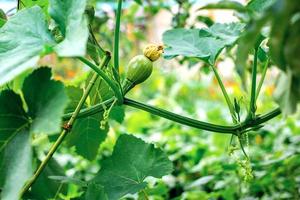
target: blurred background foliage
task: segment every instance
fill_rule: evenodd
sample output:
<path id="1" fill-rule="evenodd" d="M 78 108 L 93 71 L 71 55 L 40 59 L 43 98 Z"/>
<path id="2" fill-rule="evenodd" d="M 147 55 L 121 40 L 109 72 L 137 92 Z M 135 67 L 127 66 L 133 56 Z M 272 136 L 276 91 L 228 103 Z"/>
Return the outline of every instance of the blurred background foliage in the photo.
<path id="1" fill-rule="evenodd" d="M 101 159 L 110 156 L 117 137 L 123 133 L 134 134 L 163 148 L 174 164 L 174 170 L 172 174 L 165 177 L 161 180 L 149 179 L 149 185 L 146 192 L 150 199 L 160 200 L 167 199 L 186 199 L 190 200 L 211 199 L 300 199 L 300 127 L 299 112 L 289 117 L 278 117 L 272 120 L 259 130 L 248 133 L 246 149 L 250 159 L 253 172 L 253 179 L 246 180 L 245 167 L 241 166 L 244 156 L 240 149 L 230 154 L 230 135 L 226 135 L 199 130 L 180 125 L 149 114 L 145 112 L 126 107 L 126 115 L 123 124 L 111 120 L 108 136 L 99 148 L 97 158 L 92 162 L 76 154 L 74 147 L 70 148 L 65 144 L 54 156 L 53 163 L 47 167 L 49 175 L 65 172 L 67 176 L 87 181 L 101 166 Z M 204 63 L 197 60 L 180 57 L 172 60 L 160 59 L 155 65 L 154 72 L 149 80 L 133 89 L 128 95 L 133 98 L 187 116 L 201 120 L 221 124 L 231 123 L 230 114 L 220 89 L 209 67 Z M 148 43 L 162 43 L 162 32 L 172 28 L 199 28 L 211 25 L 215 22 L 226 22 L 237 21 L 238 17 L 233 11 L 215 10 L 198 10 L 198 8 L 216 1 L 178 0 L 138 0 L 134 1 L 124 1 L 122 17 L 120 41 L 120 67 L 123 74 L 127 63 L 134 56 L 142 52 L 143 47 Z M 89 0 L 89 4 L 95 7 L 96 13 L 92 26 L 100 45 L 107 49 L 112 50 L 116 6 L 116 1 Z M 40 63 L 49 65 L 54 69 L 55 79 L 62 80 L 66 85 L 83 86 L 84 80 L 90 72 L 75 60 L 58 58 L 53 54 L 42 59 Z M 217 63 L 217 67 L 231 97 L 235 97 L 243 105 L 248 105 L 247 92 L 241 86 L 241 80 L 234 67 L 234 50 L 223 51 Z M 271 66 L 267 74 L 265 83 L 257 103 L 259 113 L 264 113 L 276 106 L 273 96 L 278 69 Z M 80 187 L 75 184 L 64 185 L 64 195 L 60 194 L 59 199 L 75 199 L 81 195 Z M 47 149 L 57 136 L 37 138 L 34 143 L 37 148 L 36 154 L 40 154 Z M 143 199 L 143 194 L 134 194 L 123 199 Z M 2 1 L 10 5 L 15 6 L 15 1 Z M 260 62 L 258 67 L 262 68 L 264 62 Z M 6 11 L 13 13 L 7 7 Z M 239 3 L 246 4 L 246 0 Z M 249 63 L 253 62 L 250 57 Z M 61 167 L 57 167 L 58 162 Z"/>

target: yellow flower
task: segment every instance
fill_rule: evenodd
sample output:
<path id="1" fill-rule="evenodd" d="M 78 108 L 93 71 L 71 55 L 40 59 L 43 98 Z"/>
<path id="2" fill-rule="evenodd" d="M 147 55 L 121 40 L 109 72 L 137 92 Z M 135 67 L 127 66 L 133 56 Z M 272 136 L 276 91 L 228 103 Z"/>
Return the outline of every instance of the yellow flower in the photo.
<path id="1" fill-rule="evenodd" d="M 146 46 L 143 51 L 144 55 L 145 56 L 153 62 L 157 60 L 161 55 L 163 52 L 163 45 L 151 44 L 150 44 Z"/>

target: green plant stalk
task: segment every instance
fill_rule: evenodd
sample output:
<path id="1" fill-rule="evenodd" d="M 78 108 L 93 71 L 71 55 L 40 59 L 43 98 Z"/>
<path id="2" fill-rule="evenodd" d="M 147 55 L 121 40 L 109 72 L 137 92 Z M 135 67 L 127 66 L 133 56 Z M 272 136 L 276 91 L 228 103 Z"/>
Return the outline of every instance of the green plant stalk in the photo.
<path id="1" fill-rule="evenodd" d="M 256 108 L 256 85 L 257 69 L 258 50 L 258 48 L 255 48 L 254 59 L 253 67 L 252 68 L 252 77 L 251 90 L 250 103 L 249 108 L 249 112 L 248 117 L 252 118 L 252 120 L 255 116 Z"/>
<path id="2" fill-rule="evenodd" d="M 236 123 L 237 123 L 237 121 L 233 105 L 231 101 L 224 85 L 220 77 L 218 72 L 214 66 L 212 64 L 211 67 L 212 68 L 219 85 L 223 94 L 223 96 L 224 96 L 230 112 L 232 119 L 233 122 Z"/>
<path id="3" fill-rule="evenodd" d="M 118 100 L 118 104 L 122 104 L 123 100 L 123 96 L 121 91 L 118 85 L 113 82 L 104 72 L 95 65 L 85 58 L 83 57 L 77 57 L 78 59 L 87 65 L 97 73 L 111 88 L 116 96 L 116 97 Z"/>
<path id="4" fill-rule="evenodd" d="M 150 113 L 161 117 L 181 124 L 200 129 L 214 132 L 225 133 L 237 134 L 238 131 L 243 132 L 254 127 L 256 127 L 272 119 L 281 114 L 280 108 L 277 108 L 266 114 L 257 117 L 253 120 L 249 120 L 247 119 L 242 123 L 230 126 L 225 126 L 204 122 L 197 120 L 189 118 L 158 108 L 145 104 L 126 98 L 124 98 L 124 105 L 130 106 Z M 88 108 L 82 109 L 80 113 L 78 114 L 77 118 L 90 116 L 99 112 L 103 112 L 103 106 L 109 107 L 113 102 L 115 97 L 114 97 Z M 73 113 L 66 113 L 63 117 L 64 120 L 68 120 Z"/>
<path id="5" fill-rule="evenodd" d="M 42 162 L 32 177 L 30 178 L 22 189 L 20 193 L 20 198 L 24 195 L 27 190 L 32 186 L 44 169 L 55 152 L 63 141 L 67 134 L 71 129 L 78 115 L 88 96 L 98 77 L 99 77 L 97 73 L 94 73 L 89 83 L 76 108 L 68 122 L 67 121 L 66 127 L 61 133 L 59 137 L 50 149 L 44 160 Z M 100 65 L 100 69 L 107 65 L 110 59 L 110 55 L 107 54 L 103 59 Z"/>
<path id="6" fill-rule="evenodd" d="M 268 67 L 269 63 L 269 59 L 268 58 L 264 67 L 260 81 L 256 91 L 256 96 L 255 101 L 257 101 L 259 95 L 264 81 Z"/>
<path id="7" fill-rule="evenodd" d="M 118 0 L 118 5 L 116 15 L 116 23 L 115 27 L 114 44 L 113 52 L 114 60 L 114 66 L 117 72 L 119 72 L 119 46 L 120 28 L 121 17 L 122 7 L 122 0 Z"/>

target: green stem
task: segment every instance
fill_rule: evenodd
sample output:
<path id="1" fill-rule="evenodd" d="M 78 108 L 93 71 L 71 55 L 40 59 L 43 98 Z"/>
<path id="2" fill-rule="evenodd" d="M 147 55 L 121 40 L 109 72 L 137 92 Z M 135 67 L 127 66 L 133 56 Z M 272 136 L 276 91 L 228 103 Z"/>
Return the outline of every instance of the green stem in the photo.
<path id="1" fill-rule="evenodd" d="M 255 47 L 254 60 L 252 71 L 252 76 L 251 93 L 249 111 L 249 115 L 247 116 L 253 119 L 255 117 L 256 107 L 256 85 L 257 69 L 258 49 L 256 48 Z"/>
<path id="2" fill-rule="evenodd" d="M 48 153 L 45 158 L 39 166 L 37 170 L 34 174 L 28 181 L 22 189 L 20 193 L 20 197 L 22 197 L 28 189 L 32 186 L 44 169 L 60 145 L 63 141 L 67 134 L 71 129 L 76 119 L 79 114 L 81 109 L 85 102 L 88 96 L 98 77 L 99 77 L 97 73 L 94 73 L 94 74 L 79 102 L 74 112 L 72 113 L 71 117 L 66 125 L 65 129 L 63 130 L 58 138 L 50 149 Z M 107 65 L 110 59 L 110 55 L 106 55 L 100 65 L 100 69 Z"/>
<path id="3" fill-rule="evenodd" d="M 212 68 L 219 85 L 222 91 L 223 95 L 224 96 L 230 112 L 232 119 L 234 123 L 237 123 L 237 121 L 233 105 L 231 101 L 224 85 L 220 77 L 218 72 L 214 66 L 212 64 L 211 67 Z"/>
<path id="4" fill-rule="evenodd" d="M 152 114 L 157 115 L 159 116 L 181 124 L 200 129 L 214 132 L 225 133 L 235 134 L 235 130 L 234 126 L 227 126 L 217 125 L 205 122 L 200 121 L 190 118 L 179 115 L 165 110 L 148 105 L 139 102 L 126 98 L 124 98 L 124 104 L 138 109 L 143 110 Z"/>
<path id="5" fill-rule="evenodd" d="M 117 72 L 119 72 L 119 43 L 120 27 L 121 16 L 122 8 L 122 0 L 118 0 L 118 6 L 116 14 L 116 23 L 115 27 L 114 44 L 113 52 L 114 58 L 114 66 Z"/>
<path id="6" fill-rule="evenodd" d="M 260 81 L 256 91 L 256 96 L 255 101 L 257 101 L 259 95 L 264 81 L 268 67 L 269 63 L 269 59 L 268 58 L 264 67 Z"/>
<path id="7" fill-rule="evenodd" d="M 254 120 L 246 120 L 242 123 L 231 126 L 225 126 L 217 125 L 192 119 L 186 117 L 158 108 L 148 105 L 126 98 L 124 100 L 124 104 L 133 107 L 137 108 L 158 116 L 174 121 L 178 123 L 197 128 L 209 131 L 224 133 L 222 132 L 235 134 L 239 131 L 242 132 L 247 129 L 258 126 L 281 114 L 281 109 L 277 108 L 267 114 L 256 117 Z M 82 109 L 78 115 L 78 119 L 80 117 L 84 117 L 95 114 L 99 112 L 103 112 L 104 105 L 107 107 L 111 105 L 114 100 L 114 97 L 88 108 Z M 68 113 L 63 116 L 63 120 L 68 120 L 73 113 Z"/>
<path id="8" fill-rule="evenodd" d="M 100 69 L 95 65 L 86 59 L 87 58 L 82 57 L 78 57 L 78 59 L 87 65 L 97 73 L 111 88 L 116 96 L 118 100 L 118 103 L 121 104 L 123 100 L 123 95 L 120 89 L 117 84 L 113 81 Z"/>

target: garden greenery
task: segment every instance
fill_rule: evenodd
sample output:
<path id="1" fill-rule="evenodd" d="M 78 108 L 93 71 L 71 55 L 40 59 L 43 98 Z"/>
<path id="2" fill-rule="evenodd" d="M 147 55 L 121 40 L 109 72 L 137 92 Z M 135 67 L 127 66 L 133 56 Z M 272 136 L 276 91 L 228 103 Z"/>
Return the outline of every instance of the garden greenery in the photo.
<path id="1" fill-rule="evenodd" d="M 182 24 L 188 16 L 178 14 L 174 19 L 174 28 L 163 33 L 164 59 L 192 59 L 205 64 L 212 70 L 224 96 L 232 120 L 232 124 L 214 124 L 187 117 L 125 97 L 134 85 L 142 83 L 152 72 L 152 62 L 145 57 L 140 60 L 133 60 L 129 67 L 135 65 L 129 73 L 132 85 L 128 86 L 128 80 L 120 72 L 119 63 L 120 38 L 120 26 L 122 22 L 122 0 L 118 0 L 117 5 L 113 49 L 105 49 L 99 44 L 91 27 L 95 12 L 86 0 L 43 0 L 38 1 L 24 0 L 18 2 L 17 12 L 8 18 L 1 9 L 0 16 L 0 143 L 0 176 L 1 200 L 28 199 L 46 199 L 49 191 L 39 193 L 38 180 L 44 178 L 46 173 L 58 182 L 77 184 L 81 189 L 81 199 L 119 199 L 128 194 L 143 192 L 148 183 L 144 181 L 148 176 L 160 178 L 171 173 L 174 168 L 166 153 L 160 148 L 154 146 L 133 135 L 123 134 L 117 140 L 112 155 L 102 161 L 100 170 L 87 182 L 63 176 L 60 170 L 50 172 L 50 167 L 58 164 L 51 158 L 65 140 L 69 146 L 75 146 L 78 154 L 89 160 L 95 160 L 99 146 L 107 136 L 109 128 L 108 119 L 111 115 L 114 120 L 122 123 L 124 116 L 123 105 L 139 109 L 183 125 L 212 132 L 232 135 L 231 153 L 237 150 L 236 140 L 245 154 L 245 160 L 237 160 L 246 173 L 246 178 L 252 178 L 252 171 L 250 161 L 244 149 L 244 139 L 250 131 L 258 130 L 269 121 L 282 113 L 286 116 L 295 112 L 300 98 L 300 61 L 298 55 L 300 51 L 300 4 L 293 0 L 252 0 L 246 6 L 232 1 L 221 1 L 215 4 L 209 4 L 200 9 L 225 9 L 234 10 L 237 14 L 239 21 L 225 24 L 215 23 L 206 18 L 200 18 L 207 23 L 207 28 L 186 28 Z M 67 87 L 61 81 L 53 80 L 51 68 L 39 65 L 39 59 L 49 54 L 55 54 L 59 57 L 72 59 L 80 61 L 92 69 L 92 73 L 86 78 L 84 91 L 78 87 Z M 245 107 L 235 98 L 230 97 L 216 67 L 216 63 L 224 50 L 235 52 L 236 69 L 241 81 L 242 86 L 249 93 L 249 103 L 246 107 L 246 116 L 240 114 Z M 280 75 L 275 93 L 275 99 L 279 107 L 264 113 L 257 113 L 257 101 L 268 69 L 272 64 L 280 69 Z M 40 161 L 34 150 L 32 139 L 42 134 L 50 136 L 61 132 L 45 156 Z M 144 75 L 143 72 L 148 74 L 143 80 L 131 80 Z M 151 65 L 150 72 L 144 69 L 146 65 Z M 249 55 L 253 56 L 253 60 L 249 63 Z M 143 1 L 135 1 L 142 6 Z M 257 77 L 260 72 L 261 76 L 259 82 Z M 251 79 L 247 78 L 250 71 Z M 19 90 L 14 88 L 19 84 Z"/>

